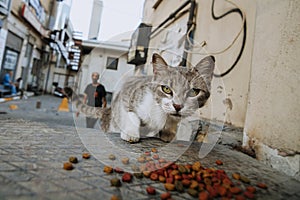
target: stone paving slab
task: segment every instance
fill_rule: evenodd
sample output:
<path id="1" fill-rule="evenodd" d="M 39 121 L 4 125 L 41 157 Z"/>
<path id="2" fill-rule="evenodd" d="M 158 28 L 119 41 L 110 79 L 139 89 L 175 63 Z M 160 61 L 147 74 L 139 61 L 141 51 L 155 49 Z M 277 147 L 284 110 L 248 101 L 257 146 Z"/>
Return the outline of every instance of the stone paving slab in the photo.
<path id="1" fill-rule="evenodd" d="M 165 191 L 162 183 L 152 181 L 145 178 L 140 179 L 134 178 L 132 183 L 123 183 L 122 187 L 118 188 L 110 186 L 110 178 L 121 176 L 118 174 L 107 175 L 103 171 L 104 164 L 98 160 L 93 156 L 87 160 L 81 158 L 82 153 L 88 151 L 74 127 L 57 125 L 56 127 L 49 126 L 48 124 L 22 120 L 20 119 L 2 119 L 0 122 L 0 199 L 92 199 L 110 199 L 113 194 L 117 195 L 123 199 L 160 199 L 159 195 Z M 238 172 L 248 177 L 253 185 L 261 181 L 269 186 L 267 190 L 259 189 L 256 194 L 256 199 L 300 199 L 300 182 L 260 163 L 256 160 L 242 153 L 231 150 L 227 147 L 222 145 L 216 145 L 212 151 L 204 159 L 199 159 L 198 154 L 201 144 L 194 142 L 189 147 L 177 161 L 179 163 L 191 163 L 199 160 L 203 166 L 216 168 L 225 170 L 228 175 Z M 130 144 L 121 140 L 117 134 L 109 134 L 108 139 L 112 142 L 111 145 L 116 145 L 125 151 L 130 150 L 138 153 L 146 151 L 153 147 L 160 147 L 167 144 L 157 139 L 151 138 L 142 140 L 140 143 Z M 79 163 L 75 165 L 75 169 L 71 171 L 67 171 L 62 168 L 64 162 L 66 162 L 70 156 L 75 156 L 79 158 Z M 196 199 L 185 193 L 172 192 L 172 199 Z M 150 185 L 157 189 L 157 195 L 151 197 L 147 194 L 145 188 Z M 110 149 L 103 149 L 103 154 L 114 153 L 112 147 L 110 153 Z M 222 160 L 224 164 L 219 166 L 214 162 L 218 159 Z M 85 130 L 94 134 L 98 130 L 90 129 Z"/>

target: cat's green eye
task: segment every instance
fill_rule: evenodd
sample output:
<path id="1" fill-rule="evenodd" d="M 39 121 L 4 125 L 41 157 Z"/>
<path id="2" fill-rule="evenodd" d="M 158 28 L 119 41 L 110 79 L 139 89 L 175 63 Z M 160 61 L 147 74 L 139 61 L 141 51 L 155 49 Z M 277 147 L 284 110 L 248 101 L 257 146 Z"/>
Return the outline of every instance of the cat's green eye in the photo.
<path id="1" fill-rule="evenodd" d="M 172 94 L 172 90 L 167 86 L 166 85 L 162 85 L 161 87 L 164 93 L 165 92 L 167 94 Z"/>
<path id="2" fill-rule="evenodd" d="M 200 92 L 202 90 L 199 89 L 193 88 L 189 91 L 188 96 L 193 97 L 197 96 Z"/>

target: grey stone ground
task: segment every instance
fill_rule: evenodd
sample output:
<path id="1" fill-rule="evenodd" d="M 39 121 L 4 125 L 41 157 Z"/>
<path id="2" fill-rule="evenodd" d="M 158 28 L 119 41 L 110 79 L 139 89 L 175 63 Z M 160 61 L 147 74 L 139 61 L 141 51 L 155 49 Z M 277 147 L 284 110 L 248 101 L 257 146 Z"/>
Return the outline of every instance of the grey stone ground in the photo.
<path id="1" fill-rule="evenodd" d="M 159 195 L 165 191 L 163 184 L 145 178 L 141 179 L 134 178 L 132 183 L 123 183 L 121 188 L 110 187 L 110 178 L 121 176 L 117 174 L 108 175 L 103 172 L 104 163 L 96 159 L 97 155 L 92 152 L 92 159 L 85 160 L 81 158 L 82 152 L 87 152 L 89 148 L 84 146 L 84 140 L 81 136 L 85 134 L 98 134 L 97 130 L 75 127 L 72 112 L 56 112 L 62 99 L 51 96 L 40 96 L 27 99 L 4 103 L 0 103 L 0 143 L 0 199 L 110 199 L 114 193 L 123 199 L 159 199 Z M 213 167 L 219 169 L 224 169 L 229 176 L 237 172 L 249 178 L 252 186 L 261 181 L 269 186 L 267 190 L 257 189 L 256 199 L 300 199 L 300 182 L 260 163 L 256 160 L 240 152 L 232 150 L 228 144 L 238 143 L 239 137 L 238 132 L 228 129 L 223 136 L 222 145 L 216 145 L 213 150 L 204 159 L 199 159 L 198 155 L 200 143 L 195 142 L 178 159 L 177 163 L 191 163 L 199 160 L 206 167 Z M 125 152 L 129 151 L 139 153 L 149 150 L 153 147 L 159 148 L 167 144 L 155 139 L 145 139 L 136 144 L 129 144 L 123 141 L 115 134 L 110 134 L 108 138 L 112 147 L 117 146 Z M 71 172 L 62 169 L 63 163 L 67 161 L 70 156 L 75 156 L 79 158 L 79 162 Z M 195 199 L 186 193 L 171 192 L 173 199 Z M 150 185 L 157 189 L 157 196 L 147 196 L 145 188 Z M 103 156 L 107 157 L 109 153 L 115 153 L 118 159 L 119 154 L 114 152 L 114 148 L 103 147 Z M 36 109 L 36 103 L 38 99 L 43 103 L 41 109 Z M 221 159 L 224 163 L 221 167 L 215 164 L 216 159 Z M 10 104 L 17 104 L 18 110 L 9 110 Z M 178 145 L 176 150 L 180 151 L 183 145 Z M 229 138 L 231 132 L 234 139 Z M 241 187 L 248 185 L 242 183 Z"/>

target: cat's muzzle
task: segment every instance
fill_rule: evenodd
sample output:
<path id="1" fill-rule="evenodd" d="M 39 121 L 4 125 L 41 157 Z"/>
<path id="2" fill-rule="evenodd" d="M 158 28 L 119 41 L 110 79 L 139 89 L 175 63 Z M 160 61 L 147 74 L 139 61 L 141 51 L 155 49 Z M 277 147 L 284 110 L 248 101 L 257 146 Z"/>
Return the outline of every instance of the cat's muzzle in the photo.
<path id="1" fill-rule="evenodd" d="M 181 114 L 177 113 L 174 113 L 169 115 L 176 117 L 181 117 Z"/>

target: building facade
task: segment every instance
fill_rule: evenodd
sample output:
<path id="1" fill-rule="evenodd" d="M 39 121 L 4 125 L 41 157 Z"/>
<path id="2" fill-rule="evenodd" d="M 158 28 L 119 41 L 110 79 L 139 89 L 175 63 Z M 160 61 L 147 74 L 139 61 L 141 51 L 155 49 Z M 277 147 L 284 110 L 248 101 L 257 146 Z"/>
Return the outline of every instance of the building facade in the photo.
<path id="1" fill-rule="evenodd" d="M 82 41 L 82 52 L 83 56 L 81 66 L 76 79 L 77 86 L 80 94 L 84 92 L 85 87 L 91 82 L 91 76 L 93 72 L 98 72 L 100 75 L 100 83 L 104 85 L 106 90 L 108 94 L 107 97 L 109 103 L 114 92 L 120 85 L 124 77 L 134 75 L 134 65 L 127 64 L 127 57 L 129 45 L 128 42 L 112 41 L 106 41 L 86 40 Z"/>
<path id="2" fill-rule="evenodd" d="M 69 20 L 69 16 L 71 1 L 43 0 L 8 0 L 2 2 L 7 2 L 7 12 L 2 13 L 2 25 L 0 33 L 0 60 L 1 66 L 0 70 L 1 78 L 9 70 L 13 70 L 13 81 L 21 77 L 23 81 L 23 89 L 27 90 L 31 90 L 37 93 L 46 92 L 51 92 L 53 86 L 53 82 L 59 82 L 62 76 L 65 84 L 76 74 L 77 70 L 70 70 L 70 61 L 68 57 L 68 51 L 69 45 L 73 40 L 72 34 L 73 30 L 71 22 Z"/>

